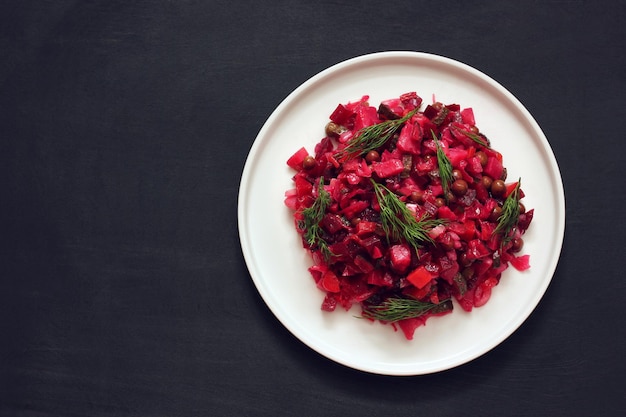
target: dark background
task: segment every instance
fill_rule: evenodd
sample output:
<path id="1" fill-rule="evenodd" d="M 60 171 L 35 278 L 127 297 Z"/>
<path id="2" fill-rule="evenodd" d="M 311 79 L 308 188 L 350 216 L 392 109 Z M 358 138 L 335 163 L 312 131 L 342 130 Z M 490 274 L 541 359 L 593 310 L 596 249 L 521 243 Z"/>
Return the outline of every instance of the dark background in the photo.
<path id="1" fill-rule="evenodd" d="M 356 415 L 626 416 L 624 228 L 624 139 L 626 75 L 626 7 L 623 2 L 581 1 L 472 2 L 456 1 L 267 1 L 2 1 L 0 8 L 0 415 L 10 417 L 71 416 L 195 416 Z M 510 338 L 486 355 L 455 369 L 421 377 L 387 377 L 362 373 L 331 362 L 302 344 L 278 323 L 256 291 L 241 254 L 237 225 L 237 195 L 241 173 L 250 147 L 267 117 L 292 90 L 322 69 L 354 56 L 385 50 L 425 51 L 456 59 L 485 72 L 510 90 L 532 113 L 548 137 L 562 171 L 567 205 L 566 232 L 560 263 L 548 291 L 533 314 Z"/>

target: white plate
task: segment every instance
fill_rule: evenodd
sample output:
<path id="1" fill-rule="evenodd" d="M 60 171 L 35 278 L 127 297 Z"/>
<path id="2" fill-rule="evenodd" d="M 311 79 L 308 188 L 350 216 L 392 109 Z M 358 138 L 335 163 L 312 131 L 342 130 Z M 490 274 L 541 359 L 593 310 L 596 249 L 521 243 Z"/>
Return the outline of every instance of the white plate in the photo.
<path id="1" fill-rule="evenodd" d="M 267 305 L 284 326 L 305 344 L 330 359 L 349 367 L 372 373 L 391 375 L 416 375 L 442 371 L 465 363 L 491 350 L 518 328 L 536 307 L 550 283 L 560 255 L 565 225 L 565 201 L 561 176 L 550 145 L 535 120 L 514 96 L 490 77 L 462 63 L 435 55 L 413 52 L 384 52 L 357 57 L 328 68 L 302 84 L 283 101 L 264 124 L 252 146 L 243 171 L 238 198 L 238 224 L 243 254 L 254 283 Z M 307 269 L 311 262 L 294 228 L 291 211 L 284 206 L 284 192 L 293 187 L 291 179 L 294 173 L 286 166 L 286 160 L 303 145 L 312 153 L 314 145 L 324 136 L 324 127 L 337 104 L 359 99 L 368 94 L 372 105 L 413 90 L 428 103 L 435 97 L 439 101 L 473 108 L 477 125 L 490 139 L 494 148 L 501 152 L 510 178 L 522 177 L 526 208 L 536 208 L 533 222 L 526 234 L 523 253 L 530 254 L 531 269 L 523 273 L 508 268 L 486 305 L 466 314 L 457 304 L 452 315 L 430 318 L 426 326 L 418 328 L 412 341 L 406 341 L 401 331 L 395 332 L 391 326 L 357 319 L 358 309 L 347 312 L 339 308 L 333 313 L 323 312 L 320 308 L 324 295 L 315 285 Z"/>

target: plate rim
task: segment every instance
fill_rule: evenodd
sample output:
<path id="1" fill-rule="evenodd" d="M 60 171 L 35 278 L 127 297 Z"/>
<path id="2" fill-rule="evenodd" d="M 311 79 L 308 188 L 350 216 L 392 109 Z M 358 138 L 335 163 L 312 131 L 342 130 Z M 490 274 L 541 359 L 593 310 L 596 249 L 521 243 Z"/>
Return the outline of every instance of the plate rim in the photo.
<path id="1" fill-rule="evenodd" d="M 513 334 L 534 312 L 544 296 L 553 279 L 562 251 L 564 240 L 566 211 L 563 181 L 554 152 L 547 138 L 538 123 L 522 103 L 508 90 L 496 80 L 477 69 L 460 61 L 440 55 L 425 52 L 409 51 L 384 51 L 360 55 L 337 63 L 317 73 L 302 83 L 284 98 L 263 123 L 252 144 L 246 158 L 240 180 L 237 201 L 238 230 L 241 249 L 251 278 L 264 303 L 280 323 L 301 342 L 324 357 L 348 367 L 369 373 L 392 376 L 412 376 L 430 374 L 451 369 L 472 361 L 494 349 Z M 328 351 L 322 352 L 313 341 L 301 334 L 279 314 L 277 307 L 266 300 L 268 296 L 253 267 L 254 262 L 251 250 L 246 239 L 246 208 L 249 203 L 246 192 L 249 186 L 250 174 L 265 133 L 273 126 L 275 121 L 292 101 L 297 100 L 303 92 L 329 77 L 343 70 L 369 62 L 383 63 L 395 59 L 417 60 L 431 64 L 440 64 L 471 75 L 475 78 L 487 83 L 505 97 L 524 117 L 524 121 L 530 123 L 533 132 L 537 134 L 548 161 L 554 187 L 557 191 L 555 212 L 558 214 L 554 250 L 556 255 L 551 258 L 547 268 L 548 273 L 532 300 L 532 307 L 517 316 L 512 325 L 484 349 L 469 355 L 461 355 L 461 359 L 443 366 L 430 368 L 426 370 L 404 369 L 390 371 L 373 367 L 357 366 Z"/>

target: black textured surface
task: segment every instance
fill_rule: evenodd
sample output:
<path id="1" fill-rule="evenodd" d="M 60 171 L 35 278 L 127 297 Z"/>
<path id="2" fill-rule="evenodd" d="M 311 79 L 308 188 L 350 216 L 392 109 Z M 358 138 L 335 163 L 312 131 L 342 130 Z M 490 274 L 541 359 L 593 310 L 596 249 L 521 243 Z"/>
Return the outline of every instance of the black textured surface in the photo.
<path id="1" fill-rule="evenodd" d="M 72 416 L 412 415 L 551 416 L 625 415 L 624 263 L 624 135 L 626 76 L 626 7 L 623 2 L 556 1 L 536 2 L 397 2 L 281 1 L 265 2 L 211 1 L 4 1 L 0 6 L 0 234 L 0 415 L 9 417 Z M 442 55 L 467 63 L 496 79 L 519 98 L 542 126 L 560 164 L 566 193 L 567 221 L 563 251 L 554 280 L 537 309 L 515 334 L 488 354 L 459 368 L 428 376 L 395 378 L 365 374 L 328 361 L 299 342 L 270 314 L 251 281 L 239 247 L 236 210 L 239 181 L 247 153 L 266 118 L 294 88 L 324 68 L 354 56 L 385 50 L 416 50 Z"/>

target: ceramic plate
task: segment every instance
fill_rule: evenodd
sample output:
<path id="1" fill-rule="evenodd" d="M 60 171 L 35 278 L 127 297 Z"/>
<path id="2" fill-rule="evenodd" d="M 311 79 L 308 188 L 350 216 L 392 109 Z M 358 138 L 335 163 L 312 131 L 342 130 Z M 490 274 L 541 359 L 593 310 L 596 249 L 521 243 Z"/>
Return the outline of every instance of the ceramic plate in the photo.
<path id="1" fill-rule="evenodd" d="M 562 182 L 556 159 L 544 134 L 532 116 L 514 96 L 490 77 L 467 65 L 441 56 L 415 52 L 384 52 L 354 58 L 331 67 L 314 76 L 291 93 L 274 111 L 261 129 L 248 155 L 240 184 L 238 206 L 238 223 L 242 250 L 252 279 L 265 303 L 282 324 L 301 341 L 320 354 L 343 365 L 367 372 L 388 375 L 416 375 L 442 371 L 465 363 L 491 350 L 513 333 L 528 317 L 540 301 L 552 278 L 560 255 L 565 226 L 565 202 Z M 407 341 L 401 331 L 394 332 L 391 326 L 354 318 L 361 312 L 356 307 L 349 313 L 339 308 L 333 313 L 323 312 L 320 308 L 324 295 L 316 286 L 307 269 L 312 264 L 294 228 L 291 211 L 284 205 L 284 192 L 293 187 L 291 179 L 294 173 L 284 162 L 300 147 L 305 146 L 310 152 L 324 135 L 324 128 L 337 104 L 357 100 L 368 94 L 372 105 L 413 90 L 424 99 L 424 105 L 435 99 L 447 104 L 455 103 L 473 108 L 477 126 L 490 138 L 493 147 L 502 153 L 509 178 L 523 178 L 526 208 L 535 208 L 533 223 L 525 235 L 523 254 L 530 254 L 531 268 L 523 273 L 507 268 L 487 304 L 466 314 L 457 304 L 452 314 L 429 319 L 426 326 L 418 328 L 412 341 Z"/>

